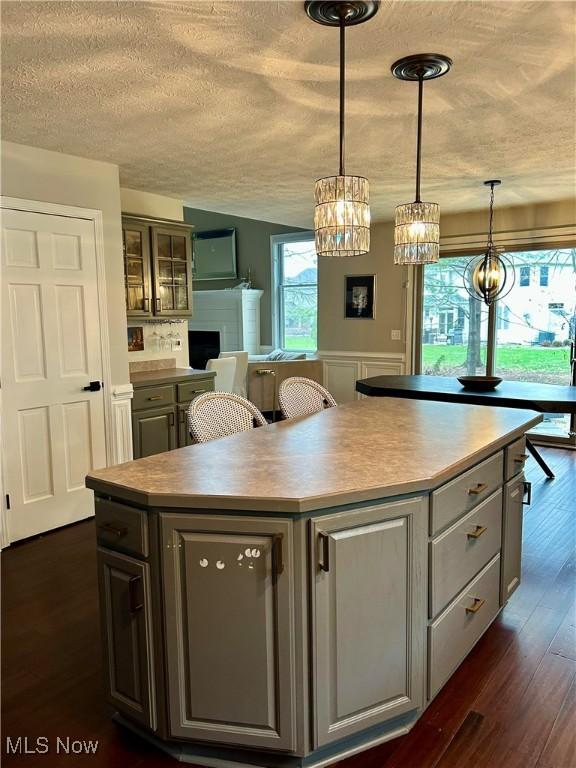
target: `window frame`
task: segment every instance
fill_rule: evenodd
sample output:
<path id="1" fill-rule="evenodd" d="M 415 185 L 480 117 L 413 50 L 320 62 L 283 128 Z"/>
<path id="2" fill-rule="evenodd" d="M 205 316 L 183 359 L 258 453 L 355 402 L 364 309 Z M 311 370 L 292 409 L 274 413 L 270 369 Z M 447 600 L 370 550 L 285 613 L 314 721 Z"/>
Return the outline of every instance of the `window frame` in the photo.
<path id="1" fill-rule="evenodd" d="M 288 351 L 284 345 L 284 311 L 282 273 L 282 246 L 288 243 L 303 242 L 314 242 L 314 231 L 307 230 L 296 232 L 271 236 L 271 282 L 272 336 L 273 348 L 291 352 L 299 352 L 309 354 L 315 354 L 318 350 L 302 350 L 291 348 Z M 318 293 L 319 280 L 315 283 L 302 284 L 303 287 L 315 287 Z"/>

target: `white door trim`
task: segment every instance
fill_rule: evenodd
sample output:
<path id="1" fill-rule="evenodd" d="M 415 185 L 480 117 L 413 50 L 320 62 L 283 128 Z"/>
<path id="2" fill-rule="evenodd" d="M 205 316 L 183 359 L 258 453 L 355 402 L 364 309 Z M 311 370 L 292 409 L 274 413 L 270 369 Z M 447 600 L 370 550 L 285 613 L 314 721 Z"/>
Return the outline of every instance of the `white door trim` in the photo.
<path id="1" fill-rule="evenodd" d="M 104 412 L 106 457 L 107 465 L 111 465 L 114 454 L 114 445 L 112 423 L 112 410 L 110 394 L 112 385 L 106 289 L 103 216 L 100 210 L 4 196 L 0 196 L 0 209 L 7 209 L 87 220 L 93 223 L 94 230 L 99 318 L 99 329 L 102 364 L 102 378 L 104 390 Z M 4 492 L 1 499 L 0 532 L 0 548 L 9 544 L 6 528 L 6 498 Z"/>

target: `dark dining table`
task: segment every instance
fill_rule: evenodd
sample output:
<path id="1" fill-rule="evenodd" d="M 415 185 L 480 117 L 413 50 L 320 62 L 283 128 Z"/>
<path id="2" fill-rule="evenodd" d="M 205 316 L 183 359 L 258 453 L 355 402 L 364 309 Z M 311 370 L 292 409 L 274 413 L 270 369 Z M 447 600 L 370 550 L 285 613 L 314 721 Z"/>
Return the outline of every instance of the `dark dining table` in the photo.
<path id="1" fill-rule="evenodd" d="M 496 389 L 487 391 L 474 391 L 463 387 L 456 378 L 426 375 L 385 375 L 358 380 L 356 384 L 356 390 L 364 395 L 380 397 L 384 396 L 470 404 L 534 410 L 541 413 L 576 413 L 576 386 L 543 384 L 534 382 L 506 381 L 501 382 Z M 527 449 L 550 479 L 556 476 L 531 441 L 527 438 Z"/>

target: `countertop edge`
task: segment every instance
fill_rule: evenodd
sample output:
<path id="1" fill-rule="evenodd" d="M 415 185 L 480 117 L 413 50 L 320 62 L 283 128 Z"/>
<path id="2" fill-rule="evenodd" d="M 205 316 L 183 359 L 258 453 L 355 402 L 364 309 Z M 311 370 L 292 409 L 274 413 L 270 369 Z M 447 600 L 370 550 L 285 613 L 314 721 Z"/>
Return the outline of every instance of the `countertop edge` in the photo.
<path id="1" fill-rule="evenodd" d="M 160 369 L 152 371 L 141 371 L 130 374 L 130 382 L 133 387 L 139 387 L 152 385 L 164 384 L 181 383 L 196 379 L 213 379 L 216 375 L 215 371 L 192 369 L 190 371 L 176 374 L 169 374 L 175 369 Z M 149 378 L 145 377 L 140 380 L 137 377 L 143 374 L 151 374 Z"/>
<path id="2" fill-rule="evenodd" d="M 411 494 L 431 492 L 458 474 L 486 459 L 523 435 L 528 429 L 542 421 L 543 416 L 536 412 L 533 418 L 459 461 L 448 466 L 435 475 L 410 482 L 402 482 L 347 492 L 300 498 L 266 497 L 252 497 L 212 495 L 151 494 L 144 490 L 140 490 L 96 478 L 87 475 L 85 486 L 100 494 L 109 495 L 141 506 L 165 509 L 214 510 L 246 512 L 266 512 L 272 514 L 282 513 L 296 515 L 344 506 L 355 503 L 368 502 Z"/>

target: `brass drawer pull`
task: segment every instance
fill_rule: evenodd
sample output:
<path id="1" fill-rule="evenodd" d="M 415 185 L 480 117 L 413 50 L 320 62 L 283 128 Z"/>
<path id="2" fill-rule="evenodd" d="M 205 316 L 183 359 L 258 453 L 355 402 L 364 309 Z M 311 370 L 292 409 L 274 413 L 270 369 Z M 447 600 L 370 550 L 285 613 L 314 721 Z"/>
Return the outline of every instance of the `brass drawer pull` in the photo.
<path id="1" fill-rule="evenodd" d="M 202 389 L 199 389 L 195 390 L 191 390 L 190 394 L 196 395 L 194 394 L 200 394 L 205 392 L 208 390 Z"/>
<path id="2" fill-rule="evenodd" d="M 472 598 L 473 602 L 472 606 L 465 607 L 466 613 L 473 614 L 477 613 L 484 604 L 485 604 L 486 600 L 481 598 Z"/>
<path id="3" fill-rule="evenodd" d="M 519 455 L 515 456 L 514 461 L 516 463 L 521 463 L 523 464 L 528 458 L 528 454 L 517 454 Z"/>
<path id="4" fill-rule="evenodd" d="M 486 532 L 487 528 L 486 526 L 476 525 L 474 531 L 472 531 L 467 533 L 467 537 L 470 539 L 477 539 L 483 534 Z"/>
<path id="5" fill-rule="evenodd" d="M 106 522 L 98 525 L 98 528 L 107 533 L 113 534 L 120 539 L 128 533 L 128 527 L 123 527 L 117 526 L 111 523 Z"/>
<path id="6" fill-rule="evenodd" d="M 470 487 L 467 491 L 468 495 L 476 495 L 480 494 L 488 488 L 487 484 L 483 483 L 479 483 L 471 489 Z"/>
<path id="7" fill-rule="evenodd" d="M 155 395 L 147 398 L 148 401 L 157 401 L 162 399 L 162 396 L 160 395 Z"/>

